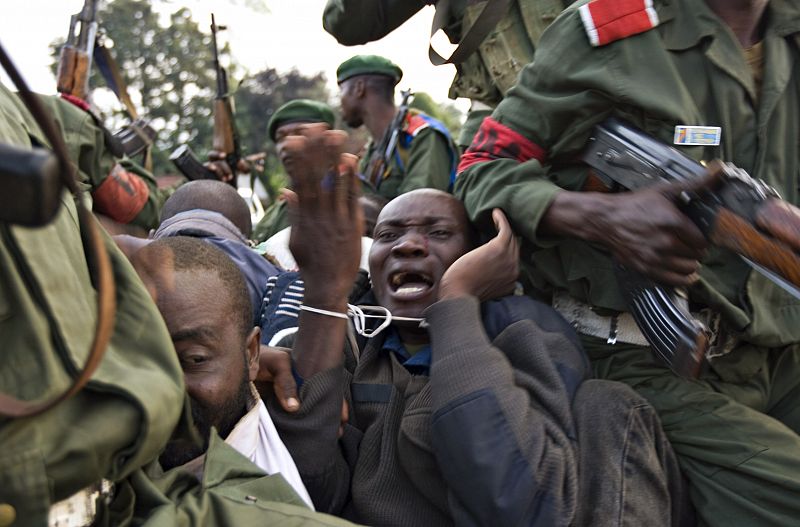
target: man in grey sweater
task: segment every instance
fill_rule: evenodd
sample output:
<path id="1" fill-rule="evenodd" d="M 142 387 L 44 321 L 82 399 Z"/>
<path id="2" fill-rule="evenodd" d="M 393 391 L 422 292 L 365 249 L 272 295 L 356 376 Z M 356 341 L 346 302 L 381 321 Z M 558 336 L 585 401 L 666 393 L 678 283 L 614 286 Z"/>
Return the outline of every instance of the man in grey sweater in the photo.
<path id="1" fill-rule="evenodd" d="M 518 247 L 504 214 L 495 210 L 496 237 L 476 249 L 462 204 L 445 193 L 424 188 L 396 198 L 380 213 L 370 254 L 372 293 L 361 302 L 377 302 L 398 318 L 374 338 L 358 338 L 356 346 L 345 346 L 347 296 L 358 266 L 361 215 L 357 202 L 357 183 L 350 170 L 333 171 L 343 138 L 332 133 L 316 141 L 297 137 L 294 146 L 302 154 L 304 180 L 293 182 L 297 193 L 288 201 L 293 215 L 292 247 L 306 288 L 291 368 L 300 387 L 301 409 L 287 414 L 275 398 L 268 403 L 277 426 L 318 509 L 371 525 L 683 525 L 692 519 L 678 466 L 652 409 L 628 387 L 608 381 L 588 380 L 587 361 L 570 326 L 550 308 L 527 297 L 511 296 L 517 276 Z M 349 419 L 342 425 L 342 399 L 349 410 Z"/>

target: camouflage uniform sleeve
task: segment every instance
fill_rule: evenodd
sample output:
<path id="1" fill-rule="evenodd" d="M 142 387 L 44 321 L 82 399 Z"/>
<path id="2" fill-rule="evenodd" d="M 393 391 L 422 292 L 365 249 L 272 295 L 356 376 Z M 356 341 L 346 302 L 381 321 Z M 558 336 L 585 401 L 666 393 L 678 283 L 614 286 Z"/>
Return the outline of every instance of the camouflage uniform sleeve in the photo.
<path id="1" fill-rule="evenodd" d="M 395 29 L 430 2 L 422 0 L 328 0 L 323 15 L 323 26 L 326 31 L 337 39 L 340 44 L 348 46 L 359 45 L 380 39 Z"/>
<path id="2" fill-rule="evenodd" d="M 491 228 L 491 209 L 498 207 L 504 210 L 516 232 L 526 240 L 541 246 L 551 245 L 552 241 L 539 237 L 537 231 L 540 220 L 560 188 L 580 190 L 586 178 L 586 171 L 576 160 L 587 139 L 592 127 L 609 115 L 614 107 L 625 103 L 609 94 L 619 93 L 609 46 L 592 49 L 576 8 L 564 12 L 544 33 L 535 61 L 523 69 L 517 84 L 489 118 L 485 120 L 470 147 L 462 158 L 454 193 L 464 201 L 471 218 L 483 227 Z"/>
<path id="3" fill-rule="evenodd" d="M 454 148 L 445 136 L 430 127 L 420 131 L 411 143 L 405 175 L 399 189 L 399 194 L 405 193 L 418 188 L 433 188 L 448 191 L 450 184 L 451 167 L 453 162 L 451 157 L 455 155 Z"/>
<path id="4" fill-rule="evenodd" d="M 77 164 L 78 176 L 80 180 L 92 193 L 94 210 L 120 223 L 128 223 L 148 229 L 156 227 L 159 221 L 160 209 L 168 194 L 159 190 L 155 178 L 148 172 L 131 160 L 127 159 L 119 162 L 106 145 L 106 133 L 89 113 L 56 96 L 40 98 L 52 111 L 62 130 L 71 159 Z"/>
<path id="5" fill-rule="evenodd" d="M 51 110 L 62 132 L 70 159 L 76 164 L 78 179 L 87 191 L 96 187 L 102 179 L 99 175 L 108 173 L 114 165 L 114 161 L 110 154 L 105 155 L 107 150 L 102 146 L 105 140 L 101 129 L 95 125 L 93 117 L 88 113 L 57 96 L 43 97 L 39 99 Z"/>

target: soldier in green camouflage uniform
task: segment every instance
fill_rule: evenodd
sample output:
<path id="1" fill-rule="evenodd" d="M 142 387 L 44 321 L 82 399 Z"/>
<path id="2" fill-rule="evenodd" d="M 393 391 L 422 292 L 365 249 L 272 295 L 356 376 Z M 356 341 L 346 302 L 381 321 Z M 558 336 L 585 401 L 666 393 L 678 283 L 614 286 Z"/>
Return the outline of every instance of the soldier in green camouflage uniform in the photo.
<path id="1" fill-rule="evenodd" d="M 342 63 L 337 69 L 337 79 L 341 92 L 341 110 L 344 123 L 354 128 L 365 126 L 370 133 L 371 139 L 361 160 L 359 170 L 363 177 L 365 191 L 376 194 L 390 200 L 406 192 L 419 188 L 433 188 L 450 191 L 454 178 L 459 152 L 443 123 L 415 109 L 408 109 L 401 122 L 395 123 L 400 114 L 394 103 L 394 88 L 403 75 L 401 69 L 386 58 L 373 55 L 357 55 Z M 384 148 L 386 137 L 394 133 L 394 146 L 389 160 L 383 159 L 386 153 L 378 150 Z M 372 166 L 379 158 L 378 169 Z"/>
<path id="2" fill-rule="evenodd" d="M 291 135 L 301 134 L 305 135 L 333 128 L 335 121 L 334 113 L 330 106 L 321 102 L 305 99 L 297 99 L 284 104 L 275 111 L 268 124 L 268 134 L 271 140 L 275 143 L 278 156 L 285 168 L 288 161 L 288 155 L 283 148 L 284 139 Z M 253 241 L 262 242 L 289 226 L 288 212 L 285 201 L 281 199 L 270 205 L 264 216 L 254 227 L 252 235 Z"/>
<path id="3" fill-rule="evenodd" d="M 133 270 L 108 237 L 104 242 L 111 257 L 117 289 L 117 315 L 111 343 L 93 379 L 79 394 L 38 417 L 0 420 L 0 503 L 7 504 L 26 525 L 46 525 L 49 506 L 103 479 L 121 480 L 157 455 L 177 424 L 184 399 L 182 374 L 160 315 Z M 91 283 L 78 229 L 74 199 L 65 193 L 59 213 L 49 225 L 34 230 L 0 223 L 0 332 L 3 344 L 3 357 L 0 363 L 0 391 L 28 401 L 52 396 L 69 388 L 73 375 L 85 363 L 94 333 L 96 317 L 96 294 Z M 19 99 L 5 88 L 0 86 L 0 141 L 23 148 L 49 144 Z M 82 171 L 88 167 L 78 158 Z M 14 189 L 2 189 L 3 193 L 13 193 Z"/>
<path id="4" fill-rule="evenodd" d="M 745 3 L 679 0 L 655 1 L 649 10 L 643 1 L 635 11 L 623 12 L 635 3 L 597 0 L 567 9 L 543 35 L 535 62 L 524 69 L 517 84 L 484 124 L 462 162 L 455 193 L 464 200 L 472 218 L 489 231 L 491 209 L 501 207 L 522 239 L 522 276 L 528 291 L 570 308 L 563 312 L 577 325 L 599 376 L 629 383 L 655 406 L 689 481 L 702 525 L 791 525 L 800 515 L 800 303 L 729 252 L 708 247 L 700 232 L 674 205 L 682 188 L 678 185 L 620 194 L 586 192 L 587 168 L 577 161 L 594 125 L 611 116 L 627 120 L 660 140 L 672 145 L 677 125 L 721 126 L 719 144 L 675 146 L 696 160 L 728 160 L 776 188 L 789 203 L 798 204 L 800 94 L 799 9 L 797 3 L 785 0 Z M 708 372 L 689 382 L 656 363 L 631 318 L 617 284 L 612 258 L 665 284 L 688 287 L 691 309 L 722 318 Z M 731 15 L 750 21 L 751 28 L 725 23 Z M 642 25 L 620 27 L 618 19 Z"/>
<path id="5" fill-rule="evenodd" d="M 569 0 L 511 0 L 508 12 L 489 33 L 477 50 L 455 67 L 457 72 L 449 92 L 449 97 L 453 99 L 461 97 L 471 99 L 472 106 L 456 143 L 463 149 L 469 145 L 481 122 L 492 111 L 514 83 L 520 70 L 533 59 L 534 52 L 543 31 L 570 2 Z M 323 27 L 342 44 L 350 46 L 363 44 L 382 38 L 428 4 L 437 3 L 429 0 L 328 0 L 323 17 Z M 445 32 L 452 42 L 459 42 L 465 32 L 476 20 L 487 1 L 454 0 L 447 3 Z"/>

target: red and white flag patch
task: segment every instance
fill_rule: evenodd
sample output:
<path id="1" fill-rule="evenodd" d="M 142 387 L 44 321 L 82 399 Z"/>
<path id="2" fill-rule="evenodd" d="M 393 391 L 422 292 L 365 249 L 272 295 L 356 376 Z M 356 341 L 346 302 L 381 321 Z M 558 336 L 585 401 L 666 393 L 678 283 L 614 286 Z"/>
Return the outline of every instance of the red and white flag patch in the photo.
<path id="1" fill-rule="evenodd" d="M 602 46 L 620 39 L 647 31 L 657 26 L 659 22 L 657 13 L 653 7 L 652 0 L 593 0 L 579 8 L 582 21 L 592 46 Z"/>

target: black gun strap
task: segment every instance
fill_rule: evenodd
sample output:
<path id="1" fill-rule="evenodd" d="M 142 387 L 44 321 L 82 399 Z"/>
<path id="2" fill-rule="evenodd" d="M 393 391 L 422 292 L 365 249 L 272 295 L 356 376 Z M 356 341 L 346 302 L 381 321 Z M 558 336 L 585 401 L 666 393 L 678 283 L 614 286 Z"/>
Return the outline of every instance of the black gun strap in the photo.
<path id="1" fill-rule="evenodd" d="M 429 47 L 429 58 L 432 64 L 437 66 L 445 64 L 458 64 L 464 61 L 474 52 L 497 24 L 507 13 L 511 0 L 487 0 L 484 7 L 471 27 L 465 32 L 453 53 L 446 59 L 432 48 L 432 39 L 437 32 L 446 27 L 450 10 L 450 0 L 439 0 L 436 5 L 436 11 L 432 23 Z"/>
<path id="2" fill-rule="evenodd" d="M 136 121 L 139 117 L 138 113 L 128 93 L 127 85 L 116 61 L 100 39 L 96 39 L 93 54 L 94 61 L 109 87 L 119 100 L 125 107 L 132 121 Z"/>

